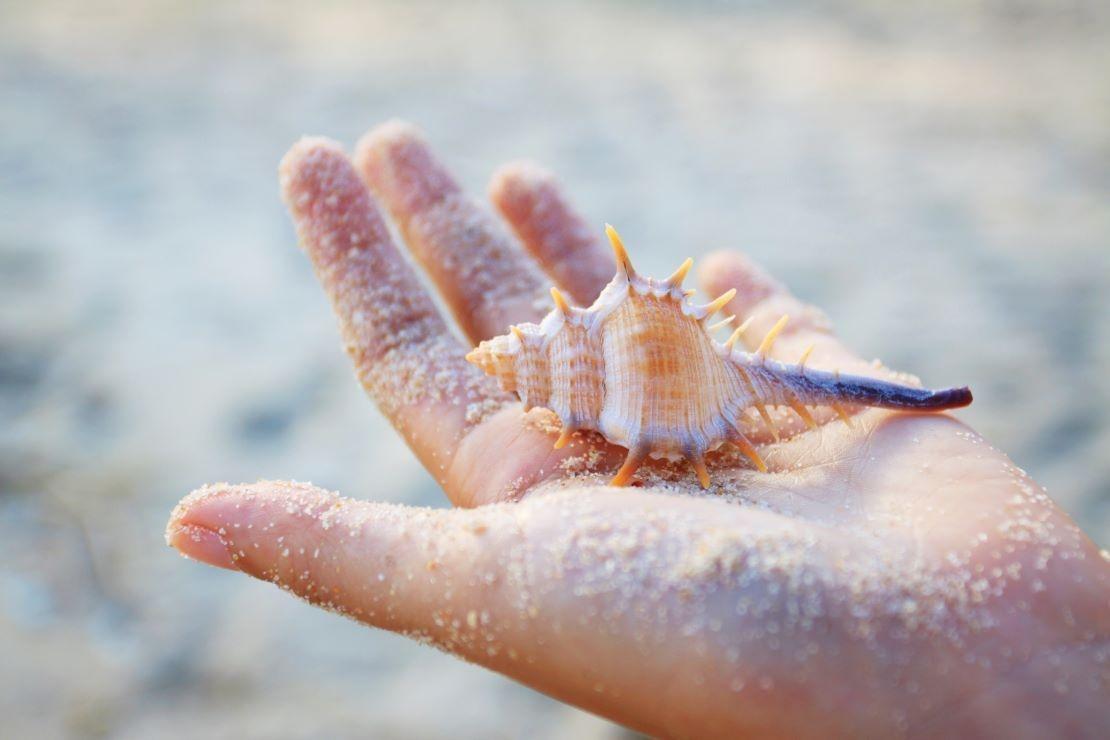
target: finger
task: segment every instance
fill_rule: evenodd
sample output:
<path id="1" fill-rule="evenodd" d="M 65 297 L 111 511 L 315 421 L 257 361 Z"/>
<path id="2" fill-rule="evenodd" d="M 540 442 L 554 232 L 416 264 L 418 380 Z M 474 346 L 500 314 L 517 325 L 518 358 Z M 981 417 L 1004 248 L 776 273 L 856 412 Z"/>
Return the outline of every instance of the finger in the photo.
<path id="1" fill-rule="evenodd" d="M 425 509 L 345 499 L 307 483 L 264 481 L 248 485 L 219 484 L 198 489 L 181 501 L 172 514 L 166 530 L 167 543 L 186 557 L 274 583 L 309 601 L 379 627 L 413 635 L 424 634 L 446 644 L 452 637 L 451 621 L 461 619 L 463 628 L 470 610 L 485 609 L 484 592 L 469 593 L 466 578 L 490 566 L 483 553 L 495 538 L 479 525 L 458 526 L 449 509 Z"/>
<path id="2" fill-rule="evenodd" d="M 515 162 L 504 166 L 494 175 L 490 187 L 490 198 L 523 245 L 545 271 L 581 305 L 589 306 L 613 276 L 615 269 L 610 251 L 599 242 L 599 231 L 590 228 L 570 205 L 555 177 L 549 172 L 531 163 Z"/>
<path id="3" fill-rule="evenodd" d="M 487 211 L 465 196 L 445 167 L 437 160 L 417 131 L 407 124 L 392 121 L 369 132 L 357 146 L 356 161 L 358 169 L 395 220 L 411 252 L 433 280 L 467 337 L 474 343 L 506 331 L 511 323 L 539 320 L 549 309 L 546 281 L 532 260 L 512 243 L 510 236 Z"/>
<path id="4" fill-rule="evenodd" d="M 864 374 L 869 370 L 874 374 L 874 368 L 844 346 L 834 334 L 830 321 L 821 310 L 794 297 L 786 288 L 743 255 L 733 252 L 715 252 L 703 259 L 699 268 L 699 276 L 704 290 L 713 297 L 735 287 L 736 295 L 723 310 L 723 314 L 735 314 L 737 325 L 749 319 L 750 323 L 740 338 L 746 347 L 754 351 L 783 315 L 789 315 L 789 320 L 777 336 L 768 353 L 771 357 L 787 362 L 797 362 L 812 344 L 813 349 L 807 361 L 810 366 L 834 369 L 838 368 Z"/>
<path id="5" fill-rule="evenodd" d="M 545 623 L 537 621 L 542 611 L 529 593 L 532 576 L 523 550 L 528 544 L 522 536 L 529 519 L 517 505 L 493 505 L 472 509 L 426 509 L 346 499 L 308 484 L 278 481 L 241 485 L 218 484 L 197 490 L 177 504 L 166 529 L 167 543 L 188 558 L 275 583 L 310 602 L 353 617 L 367 624 L 431 641 L 449 651 L 513 675 L 510 664 L 541 657 Z"/>
<path id="6" fill-rule="evenodd" d="M 392 243 L 387 228 L 355 170 L 337 143 L 314 138 L 301 140 L 285 155 L 280 167 L 281 189 L 302 243 L 338 315 L 342 336 L 360 382 L 433 475 L 443 476 L 466 430 L 509 400 L 487 377 L 463 359 L 464 349 L 452 335 L 428 295 Z"/>
<path id="7" fill-rule="evenodd" d="M 706 500 L 603 489 L 552 494 L 517 505 L 494 505 L 471 510 L 431 510 L 348 500 L 306 484 L 263 482 L 251 485 L 206 487 L 182 500 L 169 521 L 166 540 L 183 555 L 269 581 L 317 605 L 430 643 L 587 709 L 665 735 L 667 726 L 693 728 L 696 716 L 722 716 L 718 706 L 735 702 L 735 684 L 764 676 L 787 682 L 796 666 L 777 649 L 768 650 L 754 617 L 783 625 L 782 641 L 818 639 L 818 634 L 801 630 L 792 594 L 768 596 L 782 551 L 820 563 L 815 547 L 795 525 L 764 511 L 738 518 L 739 507 L 719 507 L 718 526 L 706 529 L 700 511 Z M 736 625 L 737 606 L 755 598 L 748 624 Z M 759 710 L 753 703 L 768 700 L 762 692 L 735 710 L 737 718 Z M 644 508 L 642 496 L 652 496 L 652 505 Z"/>

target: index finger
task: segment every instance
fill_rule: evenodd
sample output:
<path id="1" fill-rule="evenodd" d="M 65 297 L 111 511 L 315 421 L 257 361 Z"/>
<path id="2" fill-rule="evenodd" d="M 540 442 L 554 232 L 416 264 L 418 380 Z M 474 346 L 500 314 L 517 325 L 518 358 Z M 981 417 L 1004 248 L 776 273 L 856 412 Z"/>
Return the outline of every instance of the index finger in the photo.
<path id="1" fill-rule="evenodd" d="M 306 138 L 295 144 L 281 161 L 280 186 L 303 246 L 338 316 L 342 337 L 359 381 L 434 477 L 442 478 L 467 430 L 511 400 L 493 381 L 464 360 L 464 348 L 452 335 L 426 291 L 394 245 L 388 231 L 363 182 L 338 144 L 322 138 Z"/>

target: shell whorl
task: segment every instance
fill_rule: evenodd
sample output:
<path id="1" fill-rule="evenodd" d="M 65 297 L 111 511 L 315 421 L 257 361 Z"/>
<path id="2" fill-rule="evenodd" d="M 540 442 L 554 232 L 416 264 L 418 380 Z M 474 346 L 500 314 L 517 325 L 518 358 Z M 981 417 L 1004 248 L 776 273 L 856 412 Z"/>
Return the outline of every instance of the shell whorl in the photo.
<path id="1" fill-rule="evenodd" d="M 755 354 L 739 351 L 734 346 L 748 324 L 742 325 L 723 344 L 712 340 L 709 330 L 731 322 L 734 317 L 708 328 L 708 320 L 732 299 L 735 289 L 702 306 L 693 305 L 681 285 L 693 262 L 689 258 L 665 281 L 637 275 L 616 230 L 605 226 L 618 264 L 615 276 L 588 309 L 571 306 L 557 289 L 551 288 L 555 307 L 541 322 L 512 326 L 509 333 L 481 342 L 466 358 L 499 381 L 503 389 L 517 393 L 526 408 L 547 407 L 560 417 L 564 428 L 555 447 L 563 446 L 575 430 L 599 431 L 609 442 L 628 448 L 628 457 L 611 484 L 624 485 L 648 456 L 687 457 L 705 488 L 709 483 L 704 454 L 727 442 L 735 445 L 763 472 L 767 469 L 756 449 L 740 429 L 740 417 L 753 406 L 774 431 L 766 406 L 789 405 L 810 426 L 816 425 L 806 405 L 830 405 L 850 424 L 842 404 L 929 409 L 951 408 L 971 402 L 967 388 L 932 391 L 872 379 L 805 369 L 805 356 L 795 366 L 766 359 L 786 316 L 769 332 Z"/>

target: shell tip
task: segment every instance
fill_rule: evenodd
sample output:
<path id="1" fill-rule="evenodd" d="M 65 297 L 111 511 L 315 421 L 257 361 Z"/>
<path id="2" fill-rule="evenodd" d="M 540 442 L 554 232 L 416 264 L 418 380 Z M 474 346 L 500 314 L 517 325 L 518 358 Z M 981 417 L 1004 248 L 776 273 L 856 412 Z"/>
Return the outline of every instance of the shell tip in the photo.
<path id="1" fill-rule="evenodd" d="M 699 308 L 700 318 L 703 319 L 707 318 L 723 308 L 736 294 L 737 290 L 733 287 L 711 302 Z"/>
<path id="2" fill-rule="evenodd" d="M 622 466 L 610 482 L 610 486 L 619 487 L 626 485 L 641 465 L 646 456 L 646 451 L 642 451 L 637 449 L 630 449 Z"/>
<path id="3" fill-rule="evenodd" d="M 725 342 L 725 346 L 730 350 L 734 347 L 737 342 L 745 333 L 753 321 L 753 317 L 750 317 L 741 323 Z"/>
<path id="4" fill-rule="evenodd" d="M 708 331 L 712 332 L 729 325 L 736 319 L 736 315 L 730 315 L 724 319 L 709 326 Z"/>
<path id="5" fill-rule="evenodd" d="M 770 351 L 776 339 L 787 323 L 789 319 L 789 315 L 785 313 L 767 333 L 758 348 L 756 354 L 765 358 Z"/>
<path id="6" fill-rule="evenodd" d="M 551 286 L 550 293 L 555 305 L 563 315 L 569 315 L 571 310 L 568 303 L 556 286 Z"/>
<path id="7" fill-rule="evenodd" d="M 760 416 L 769 430 L 775 442 L 781 442 L 781 436 L 778 429 L 770 415 L 765 405 L 761 403 L 754 403 L 755 406 Z"/>
<path id="8" fill-rule="evenodd" d="M 808 360 L 815 347 L 815 344 L 811 344 L 806 347 L 801 356 L 798 363 L 799 371 L 804 372 L 805 367 Z"/>
<path id="9" fill-rule="evenodd" d="M 768 469 L 764 461 L 748 438 L 737 430 L 730 440 L 756 467 L 761 473 L 767 473 Z"/>
<path id="10" fill-rule="evenodd" d="M 574 433 L 574 429 L 570 427 L 564 427 L 561 432 L 559 437 L 554 444 L 554 450 L 562 449 L 568 442 Z"/>
<path id="11" fill-rule="evenodd" d="M 844 406 L 839 403 L 832 403 L 831 405 L 834 410 L 842 421 L 846 424 L 849 429 L 854 429 L 854 425 L 850 415 L 848 413 Z"/>
<path id="12" fill-rule="evenodd" d="M 618 271 L 630 278 L 635 272 L 621 238 L 615 228 L 611 224 L 605 223 L 605 232 L 613 249 Z"/>
<path id="13" fill-rule="evenodd" d="M 693 264 L 693 259 L 688 257 L 666 280 L 665 282 L 670 289 L 678 288 L 681 285 Z"/>
<path id="14" fill-rule="evenodd" d="M 701 488 L 705 489 L 709 488 L 711 481 L 704 459 L 699 458 L 692 461 L 693 466 L 697 475 Z"/>
<path id="15" fill-rule="evenodd" d="M 795 411 L 810 430 L 816 430 L 818 426 L 817 422 L 803 403 L 799 400 L 792 400 L 788 405 Z"/>

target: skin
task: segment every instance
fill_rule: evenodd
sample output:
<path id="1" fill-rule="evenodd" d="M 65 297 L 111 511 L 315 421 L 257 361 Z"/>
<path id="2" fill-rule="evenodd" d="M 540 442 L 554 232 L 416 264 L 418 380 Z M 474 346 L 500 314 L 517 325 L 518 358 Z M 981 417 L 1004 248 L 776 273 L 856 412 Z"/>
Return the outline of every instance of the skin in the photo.
<path id="1" fill-rule="evenodd" d="M 276 583 L 297 595 L 373 626 L 409 634 L 561 699 L 646 733 L 673 737 L 810 736 L 1107 736 L 1110 718 L 1110 561 L 1010 459 L 952 416 L 867 411 L 810 432 L 786 420 L 781 444 L 754 423 L 751 433 L 771 471 L 765 475 L 730 448 L 708 456 L 713 485 L 704 493 L 686 464 L 647 463 L 629 489 L 605 486 L 626 452 L 581 432 L 562 450 L 553 450 L 559 423 L 543 409 L 527 412 L 461 358 L 470 347 L 518 322 L 536 320 L 550 307 L 537 300 L 553 282 L 580 304 L 589 303 L 613 273 L 612 260 L 548 175 L 532 165 L 511 164 L 495 174 L 489 196 L 516 238 L 462 191 L 412 127 L 390 122 L 367 134 L 350 160 L 333 142 L 307 138 L 294 146 L 281 164 L 282 190 L 307 253 L 335 308 L 357 375 L 457 508 L 429 510 L 347 499 L 305 484 L 278 482 L 206 486 L 183 499 L 168 522 L 167 541 L 185 556 Z M 702 284 L 711 295 L 739 290 L 725 312 L 755 319 L 743 340 L 752 348 L 783 312 L 793 316 L 771 355 L 791 362 L 814 343 L 808 366 L 885 375 L 840 345 L 820 312 L 802 303 L 740 255 L 720 252 L 702 260 Z M 458 341 L 392 241 L 381 213 L 386 211 L 467 339 Z"/>

